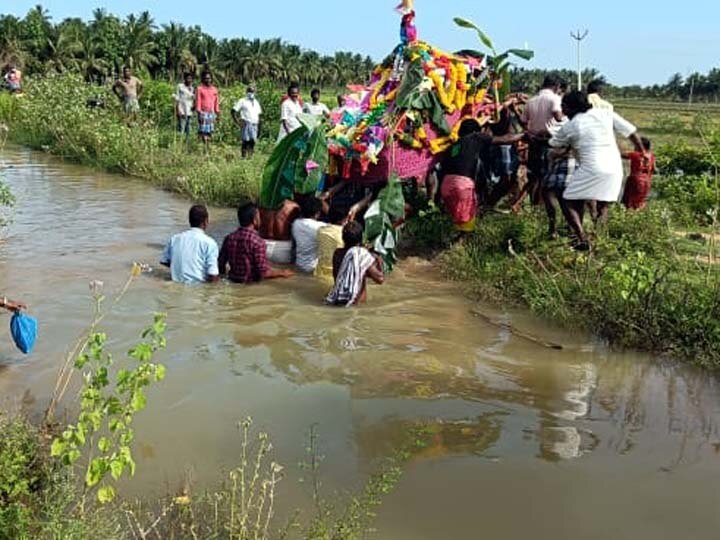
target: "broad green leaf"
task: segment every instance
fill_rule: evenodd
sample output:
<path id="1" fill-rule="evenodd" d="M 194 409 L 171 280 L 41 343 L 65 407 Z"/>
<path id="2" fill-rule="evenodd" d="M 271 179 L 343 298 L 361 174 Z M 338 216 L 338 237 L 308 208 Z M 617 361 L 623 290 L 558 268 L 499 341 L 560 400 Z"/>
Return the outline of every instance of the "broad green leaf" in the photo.
<path id="1" fill-rule="evenodd" d="M 116 481 L 120 479 L 123 473 L 125 466 L 123 460 L 116 458 L 110 461 L 110 470 L 112 478 Z"/>
<path id="2" fill-rule="evenodd" d="M 155 371 L 155 378 L 157 382 L 160 382 L 164 380 L 166 376 L 166 367 L 163 365 L 157 365 Z"/>
<path id="3" fill-rule="evenodd" d="M 453 21 L 459 26 L 467 29 L 471 29 L 475 30 L 478 35 L 481 42 L 488 48 L 494 51 L 494 45 L 491 39 L 474 23 L 464 18 L 456 17 Z"/>
<path id="4" fill-rule="evenodd" d="M 329 160 L 326 136 L 323 128 L 319 127 L 312 132 L 310 136 L 304 151 L 297 162 L 295 180 L 295 192 L 302 194 L 310 194 L 316 192 L 319 186 Z M 307 166 L 308 161 L 313 161 L 319 166 L 308 173 Z"/>
<path id="5" fill-rule="evenodd" d="M 526 49 L 511 49 L 506 52 L 527 61 L 531 60 L 534 56 L 534 51 Z"/>
<path id="6" fill-rule="evenodd" d="M 93 487 L 97 485 L 102 479 L 106 470 L 106 465 L 105 461 L 101 458 L 95 458 L 90 464 L 86 472 L 85 482 L 88 487 Z"/>
<path id="7" fill-rule="evenodd" d="M 97 497 L 98 501 L 102 504 L 107 504 L 113 501 L 115 497 L 115 489 L 111 486 L 104 486 L 97 491 Z"/>
<path id="8" fill-rule="evenodd" d="M 58 457 L 62 455 L 65 451 L 67 447 L 67 443 L 60 439 L 55 439 L 51 446 L 51 457 Z"/>
<path id="9" fill-rule="evenodd" d="M 302 126 L 286 136 L 276 147 L 267 162 L 263 174 L 259 201 L 262 208 L 275 210 L 280 207 L 285 200 L 292 199 L 294 194 L 294 178 L 288 178 L 287 170 L 294 171 L 296 162 L 299 157 L 299 149 L 295 146 L 309 133 L 306 127 Z"/>
<path id="10" fill-rule="evenodd" d="M 141 389 L 137 389 L 132 396 L 131 401 L 131 406 L 134 412 L 138 412 L 143 410 L 145 408 L 147 401 L 144 391 Z"/>
<path id="11" fill-rule="evenodd" d="M 110 440 L 106 437 L 101 437 L 98 442 L 98 448 L 102 453 L 106 453 L 110 451 L 111 444 Z"/>

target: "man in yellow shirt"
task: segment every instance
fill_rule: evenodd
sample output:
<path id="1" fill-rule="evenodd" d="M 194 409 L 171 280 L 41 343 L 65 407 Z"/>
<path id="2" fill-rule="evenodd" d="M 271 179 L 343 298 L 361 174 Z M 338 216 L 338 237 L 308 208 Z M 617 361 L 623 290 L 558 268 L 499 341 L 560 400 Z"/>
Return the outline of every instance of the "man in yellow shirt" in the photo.
<path id="1" fill-rule="evenodd" d="M 347 220 L 347 216 L 338 209 L 334 208 L 330 210 L 329 219 L 330 223 L 318 230 L 317 235 L 318 263 L 315 272 L 316 277 L 330 281 L 333 281 L 333 257 L 336 250 L 344 247 L 342 235 L 343 226 Z"/>

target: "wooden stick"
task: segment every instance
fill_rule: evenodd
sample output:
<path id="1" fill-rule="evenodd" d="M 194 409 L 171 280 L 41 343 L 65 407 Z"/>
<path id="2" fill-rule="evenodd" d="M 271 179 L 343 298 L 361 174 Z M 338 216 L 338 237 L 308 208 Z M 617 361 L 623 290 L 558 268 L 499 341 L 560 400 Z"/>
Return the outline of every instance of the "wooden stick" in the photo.
<path id="1" fill-rule="evenodd" d="M 512 326 L 511 324 L 497 321 L 476 309 L 474 309 L 470 312 L 475 316 L 484 320 L 489 324 L 508 331 L 512 334 L 520 338 L 531 342 L 546 348 L 556 350 L 561 350 L 565 349 L 562 345 L 547 341 L 527 333 L 521 331 Z"/>

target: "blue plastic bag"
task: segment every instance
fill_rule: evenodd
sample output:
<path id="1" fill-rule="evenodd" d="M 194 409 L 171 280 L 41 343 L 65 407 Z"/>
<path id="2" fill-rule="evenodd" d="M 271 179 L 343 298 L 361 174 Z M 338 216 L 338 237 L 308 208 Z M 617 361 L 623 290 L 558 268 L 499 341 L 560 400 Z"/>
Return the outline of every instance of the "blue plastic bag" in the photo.
<path id="1" fill-rule="evenodd" d="M 20 312 L 15 312 L 12 317 L 10 325 L 10 329 L 12 337 L 18 349 L 25 354 L 30 354 L 36 342 L 38 330 L 38 324 L 37 320 Z"/>

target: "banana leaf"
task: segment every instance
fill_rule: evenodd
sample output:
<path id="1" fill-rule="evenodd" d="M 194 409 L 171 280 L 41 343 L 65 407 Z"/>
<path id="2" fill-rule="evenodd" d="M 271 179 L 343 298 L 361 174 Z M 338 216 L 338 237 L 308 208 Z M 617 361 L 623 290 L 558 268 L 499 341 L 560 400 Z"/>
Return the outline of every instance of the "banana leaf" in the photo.
<path id="1" fill-rule="evenodd" d="M 275 210 L 280 207 L 285 200 L 293 198 L 295 183 L 294 173 L 297 161 L 300 157 L 300 150 L 299 146 L 308 133 L 307 127 L 301 126 L 283 139 L 274 149 L 264 169 L 260 193 L 260 206 L 266 209 Z"/>
<path id="2" fill-rule="evenodd" d="M 396 253 L 398 241 L 398 234 L 393 225 L 393 218 L 398 219 L 404 217 L 405 211 L 405 201 L 401 185 L 396 174 L 389 179 L 388 185 L 380 193 L 377 199 L 371 204 L 364 217 L 365 221 L 365 240 L 373 245 L 373 250 L 382 257 L 387 271 L 391 271 L 398 259 Z"/>
<path id="3" fill-rule="evenodd" d="M 327 141 L 325 131 L 320 124 L 310 134 L 304 149 L 301 153 L 300 158 L 296 163 L 294 183 L 296 192 L 302 194 L 309 194 L 317 191 L 329 161 Z M 315 163 L 318 167 L 309 171 L 307 166 L 310 161 Z"/>
<path id="4" fill-rule="evenodd" d="M 421 60 L 415 60 L 409 64 L 403 77 L 396 98 L 396 104 L 398 108 L 405 109 L 416 108 L 411 105 L 420 93 L 420 87 L 425 77 L 423 65 Z"/>
<path id="5" fill-rule="evenodd" d="M 390 177 L 388 184 L 380 193 L 378 197 L 381 206 L 381 210 L 392 218 L 398 219 L 405 216 L 405 201 L 401 184 L 396 173 Z"/>

